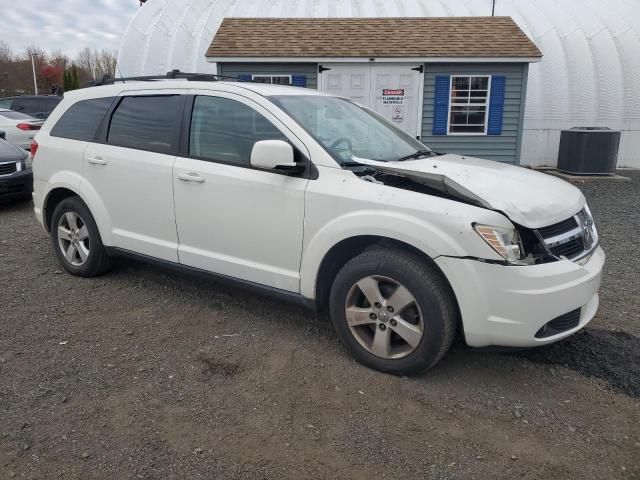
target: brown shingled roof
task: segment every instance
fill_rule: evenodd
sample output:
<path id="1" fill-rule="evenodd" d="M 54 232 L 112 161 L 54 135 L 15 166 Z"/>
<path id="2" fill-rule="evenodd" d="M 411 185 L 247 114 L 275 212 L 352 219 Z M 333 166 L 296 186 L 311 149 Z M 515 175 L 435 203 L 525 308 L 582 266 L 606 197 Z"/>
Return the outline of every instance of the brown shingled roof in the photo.
<path id="1" fill-rule="evenodd" d="M 206 55 L 213 58 L 246 57 L 312 57 L 316 58 L 339 57 L 486 57 L 518 57 L 529 58 L 542 56 L 539 50 L 510 17 L 422 17 L 418 18 L 228 18 L 224 19 Z"/>

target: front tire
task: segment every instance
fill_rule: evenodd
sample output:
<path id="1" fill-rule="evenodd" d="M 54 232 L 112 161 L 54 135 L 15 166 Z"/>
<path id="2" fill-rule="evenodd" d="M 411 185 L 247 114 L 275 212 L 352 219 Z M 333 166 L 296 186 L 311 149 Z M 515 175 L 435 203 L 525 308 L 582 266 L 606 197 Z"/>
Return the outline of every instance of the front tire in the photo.
<path id="1" fill-rule="evenodd" d="M 398 249 L 383 249 L 375 246 L 349 261 L 338 273 L 331 288 L 330 307 L 332 322 L 341 341 L 356 360 L 370 368 L 397 375 L 408 375 L 427 370 L 436 364 L 449 350 L 455 334 L 457 319 L 457 308 L 450 288 L 440 272 L 418 255 Z"/>
<path id="2" fill-rule="evenodd" d="M 104 247 L 95 221 L 88 207 L 78 196 L 65 198 L 57 205 L 53 213 L 50 228 L 50 234 L 54 250 L 59 261 L 65 270 L 74 275 L 84 277 L 91 277 L 99 275 L 107 271 L 111 265 L 111 260 Z"/>

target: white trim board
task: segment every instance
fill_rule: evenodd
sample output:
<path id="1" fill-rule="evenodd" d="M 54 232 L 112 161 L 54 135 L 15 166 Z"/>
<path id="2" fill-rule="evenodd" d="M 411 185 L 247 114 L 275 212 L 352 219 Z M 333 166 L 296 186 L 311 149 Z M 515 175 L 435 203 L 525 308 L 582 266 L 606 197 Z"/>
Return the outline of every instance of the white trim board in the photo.
<path id="1" fill-rule="evenodd" d="M 405 57 L 379 57 L 375 58 L 365 57 L 206 57 L 207 63 L 536 63 L 541 61 L 541 58 L 535 57 Z"/>

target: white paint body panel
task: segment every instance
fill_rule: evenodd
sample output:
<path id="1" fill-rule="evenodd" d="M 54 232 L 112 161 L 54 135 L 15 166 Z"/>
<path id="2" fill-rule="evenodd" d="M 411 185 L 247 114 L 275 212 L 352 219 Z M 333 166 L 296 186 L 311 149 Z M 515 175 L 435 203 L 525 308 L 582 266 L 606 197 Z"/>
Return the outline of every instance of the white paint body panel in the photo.
<path id="1" fill-rule="evenodd" d="M 35 216 L 42 222 L 47 195 L 55 188 L 66 188 L 78 194 L 93 213 L 104 244 L 294 293 L 315 299 L 319 269 L 328 252 L 342 241 L 359 236 L 377 236 L 404 242 L 433 259 L 450 282 L 461 309 L 465 334 L 470 345 L 532 346 L 557 340 L 576 330 L 538 341 L 533 334 L 546 322 L 577 307 L 584 307 L 580 327 L 594 317 L 604 255 L 600 248 L 584 266 L 565 260 L 542 265 L 517 267 L 494 264 L 502 258 L 473 231 L 473 222 L 510 229 L 514 220 L 530 226 L 548 225 L 572 215 L 585 204 L 581 193 L 563 182 L 538 173 L 493 162 L 449 156 L 376 166 L 408 175 L 431 178 L 434 169 L 492 208 L 486 208 L 362 180 L 350 170 L 341 169 L 327 152 L 295 122 L 265 97 L 269 95 L 311 95 L 309 90 L 266 85 L 169 81 L 155 84 L 153 92 L 143 83 L 126 83 L 126 90 L 140 94 L 161 92 L 219 96 L 246 103 L 270 120 L 318 169 L 318 178 L 306 179 L 218 163 L 51 137 L 50 129 L 74 101 L 122 94 L 123 85 L 86 89 L 68 94 L 37 135 L 39 149 L 33 164 Z M 106 160 L 106 164 L 87 164 L 91 157 Z M 184 176 L 199 176 L 202 181 L 184 181 Z"/>
<path id="2" fill-rule="evenodd" d="M 577 0 L 549 1 L 498 0 L 495 6 L 495 15 L 511 16 L 527 35 L 534 41 L 544 54 L 543 62 L 530 64 L 521 163 L 528 165 L 556 165 L 561 129 L 577 126 L 604 126 L 622 130 L 618 166 L 640 168 L 640 80 L 640 2 L 633 0 Z M 289 18 L 486 16 L 491 14 L 491 2 L 484 0 L 418 0 L 396 1 L 364 0 L 215 0 L 154 0 L 141 7 L 123 34 L 118 57 L 119 68 L 125 76 L 163 73 L 175 68 L 187 71 L 216 73 L 216 65 L 207 61 L 205 54 L 223 18 L 228 17 L 285 17 Z M 352 62 L 353 58 L 322 60 Z M 439 59 L 423 59 L 428 62 Z"/>
<path id="3" fill-rule="evenodd" d="M 574 215 L 582 209 L 586 202 L 580 190 L 564 180 L 532 170 L 497 162 L 451 154 L 447 154 L 439 157 L 398 162 L 379 162 L 371 160 L 359 159 L 359 162 L 374 166 L 384 171 L 396 172 L 444 184 L 451 192 L 455 192 L 477 201 L 488 208 L 503 212 L 514 222 L 530 228 L 537 228 L 557 223 Z"/>

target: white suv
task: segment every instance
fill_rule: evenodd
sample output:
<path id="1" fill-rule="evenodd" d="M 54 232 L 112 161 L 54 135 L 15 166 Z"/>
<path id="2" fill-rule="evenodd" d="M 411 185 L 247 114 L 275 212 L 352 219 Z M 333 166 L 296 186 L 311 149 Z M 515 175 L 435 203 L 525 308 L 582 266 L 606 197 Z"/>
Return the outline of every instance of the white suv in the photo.
<path id="1" fill-rule="evenodd" d="M 249 83 L 169 80 L 119 83 L 69 92 L 39 132 L 33 145 L 34 199 L 36 216 L 50 234 L 55 252 L 64 268 L 74 275 L 93 276 L 106 272 L 114 255 L 129 255 L 195 271 L 205 272 L 329 312 L 339 339 L 357 360 L 377 370 L 407 375 L 433 366 L 448 351 L 457 330 L 472 347 L 498 346 L 527 347 L 558 341 L 582 328 L 595 316 L 604 257 L 590 213 L 581 191 L 559 179 L 526 169 L 479 159 L 435 153 L 374 112 L 347 100 L 306 89 Z"/>

